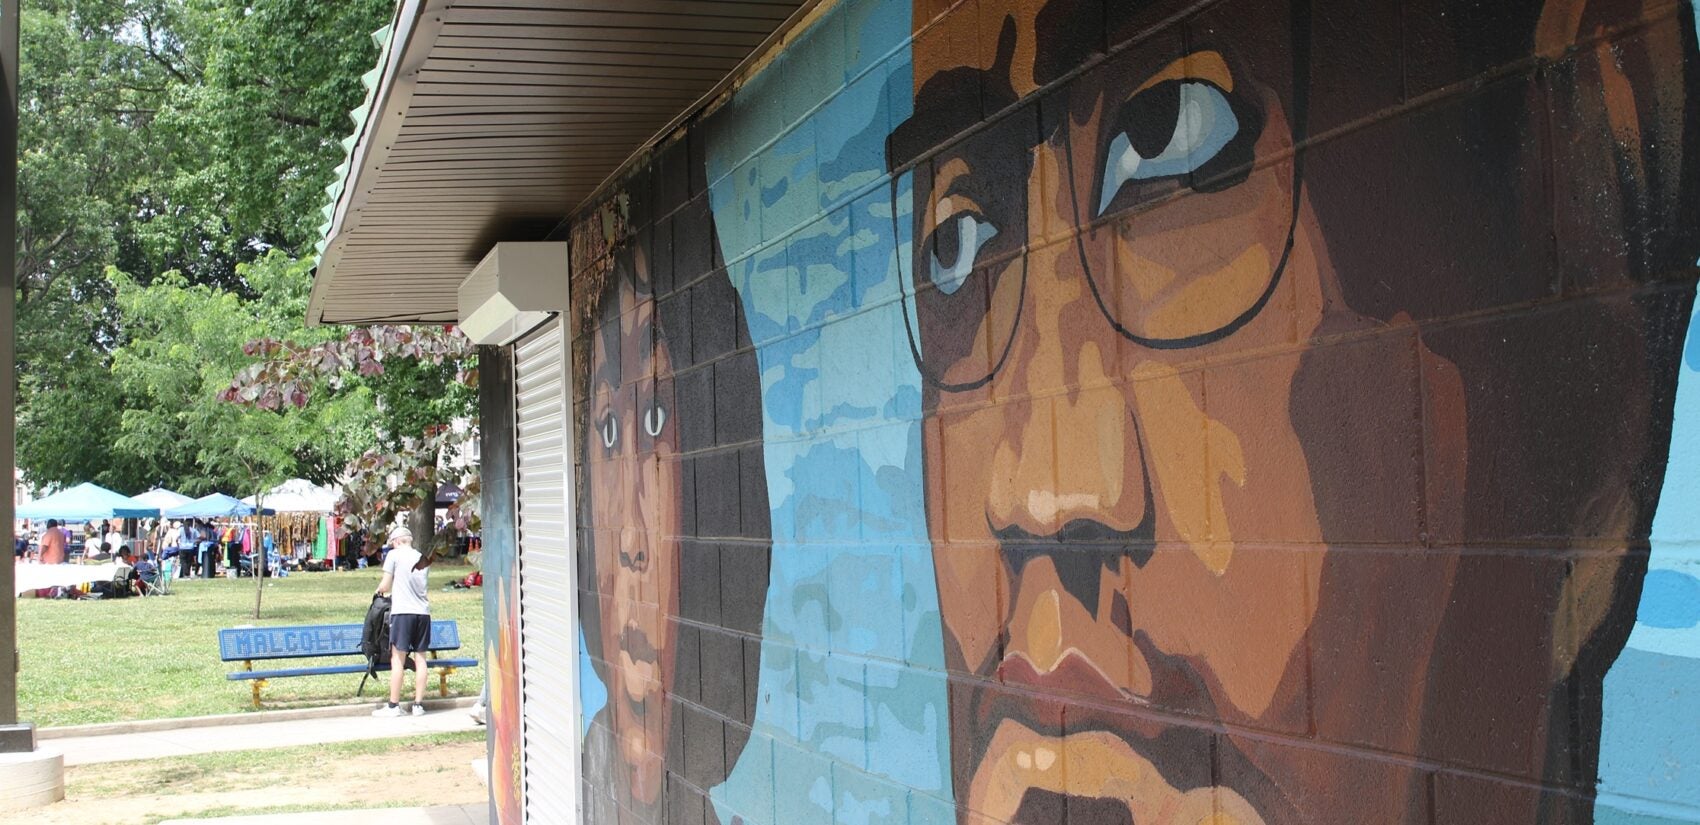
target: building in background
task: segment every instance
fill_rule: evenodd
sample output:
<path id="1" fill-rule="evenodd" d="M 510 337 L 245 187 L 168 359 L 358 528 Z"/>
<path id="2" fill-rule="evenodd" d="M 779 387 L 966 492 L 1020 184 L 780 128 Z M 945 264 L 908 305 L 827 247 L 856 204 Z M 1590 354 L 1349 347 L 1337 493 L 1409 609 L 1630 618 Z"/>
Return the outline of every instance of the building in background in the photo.
<path id="1" fill-rule="evenodd" d="M 1692 520 L 1700 343 L 1690 343 L 1700 232 L 1700 64 L 1692 3 L 1573 2 L 964 0 L 496 4 L 403 0 L 330 201 L 310 320 L 459 324 L 480 342 L 493 810 L 499 822 L 831 823 L 1700 823 L 1700 572 Z"/>

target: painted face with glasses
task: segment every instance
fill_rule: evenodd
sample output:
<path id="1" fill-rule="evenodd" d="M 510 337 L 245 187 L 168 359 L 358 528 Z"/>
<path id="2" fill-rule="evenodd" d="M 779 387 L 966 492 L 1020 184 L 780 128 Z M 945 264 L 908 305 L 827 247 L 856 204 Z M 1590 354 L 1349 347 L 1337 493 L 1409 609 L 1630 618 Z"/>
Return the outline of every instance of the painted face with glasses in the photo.
<path id="1" fill-rule="evenodd" d="M 927 387 L 928 513 L 950 665 L 966 675 L 951 686 L 956 794 L 967 810 L 1001 822 L 1271 823 L 1294 819 L 1258 760 L 1201 724 L 1206 720 L 1302 733 L 1307 725 L 1304 640 L 1316 609 L 1321 534 L 1309 463 L 1293 420 L 1293 388 L 1305 341 L 1340 319 L 1328 260 L 1305 193 L 1293 107 L 1293 53 L 1261 54 L 1199 27 L 1183 48 L 1179 37 L 1135 46 L 1043 94 L 1033 94 L 1046 51 L 1098 29 L 1063 25 L 1030 4 L 981 3 L 980 13 L 951 15 L 919 37 L 915 53 L 916 114 L 888 143 L 899 174 L 913 184 L 914 255 L 904 262 L 911 348 Z M 977 64 L 930 44 L 978 42 Z M 975 133 L 987 110 L 1004 113 Z M 1399 804 L 1397 785 L 1378 804 Z"/>
<path id="2" fill-rule="evenodd" d="M 1603 676 L 1628 634 L 1667 449 L 1674 369 L 1691 304 L 1695 238 L 1692 15 L 1663 11 L 1608 47 L 1577 46 L 1622 24 L 1629 7 L 1613 3 L 1169 3 L 916 0 L 913 113 L 888 139 L 894 209 L 915 243 L 900 259 L 909 345 L 924 382 L 927 507 L 950 678 L 952 779 L 963 822 L 1188 823 L 1591 821 Z M 1518 777 L 1515 783 L 1478 782 L 1443 765 Z M 1548 549 L 1586 545 L 1585 557 Z"/>

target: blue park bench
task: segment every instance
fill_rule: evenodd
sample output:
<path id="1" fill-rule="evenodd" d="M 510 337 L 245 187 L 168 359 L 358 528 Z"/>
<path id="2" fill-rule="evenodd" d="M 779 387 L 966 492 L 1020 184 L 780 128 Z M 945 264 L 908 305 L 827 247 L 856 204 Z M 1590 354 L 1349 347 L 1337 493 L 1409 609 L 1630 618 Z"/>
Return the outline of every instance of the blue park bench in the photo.
<path id="1" fill-rule="evenodd" d="M 359 650 L 363 627 L 360 623 L 304 626 L 281 626 L 223 629 L 218 632 L 221 662 L 242 661 L 245 669 L 227 674 L 228 681 L 251 680 L 254 707 L 259 709 L 261 689 L 269 679 L 318 675 L 367 673 L 364 655 Z M 427 665 L 439 674 L 441 696 L 447 696 L 447 676 L 458 668 L 478 666 L 476 658 L 438 658 L 439 651 L 454 651 L 461 647 L 457 623 L 453 620 L 438 619 L 432 621 Z M 354 663 L 262 670 L 254 670 L 254 662 L 259 661 L 333 657 L 352 656 L 360 658 Z M 379 670 L 389 670 L 389 658 L 386 654 L 381 660 Z"/>

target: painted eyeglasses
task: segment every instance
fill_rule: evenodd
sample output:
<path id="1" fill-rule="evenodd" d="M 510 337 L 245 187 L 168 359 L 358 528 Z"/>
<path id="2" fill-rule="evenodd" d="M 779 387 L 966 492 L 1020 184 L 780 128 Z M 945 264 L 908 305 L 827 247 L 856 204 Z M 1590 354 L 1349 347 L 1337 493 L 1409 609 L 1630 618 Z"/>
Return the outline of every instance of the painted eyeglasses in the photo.
<path id="1" fill-rule="evenodd" d="M 1109 327 L 1131 343 L 1154 350 L 1188 349 L 1220 341 L 1246 326 L 1272 301 L 1291 255 L 1301 187 L 1301 158 L 1292 133 L 1265 135 L 1265 102 L 1234 80 L 1226 61 L 1216 52 L 1196 53 L 1137 80 L 1125 72 L 1092 72 L 910 169 L 917 243 L 910 261 L 898 261 L 911 351 L 925 380 L 945 391 L 967 391 L 986 385 L 1009 359 L 1023 321 L 1031 278 L 1044 266 L 1057 278 L 1078 271 Z M 900 177 L 894 173 L 890 189 L 895 232 Z"/>

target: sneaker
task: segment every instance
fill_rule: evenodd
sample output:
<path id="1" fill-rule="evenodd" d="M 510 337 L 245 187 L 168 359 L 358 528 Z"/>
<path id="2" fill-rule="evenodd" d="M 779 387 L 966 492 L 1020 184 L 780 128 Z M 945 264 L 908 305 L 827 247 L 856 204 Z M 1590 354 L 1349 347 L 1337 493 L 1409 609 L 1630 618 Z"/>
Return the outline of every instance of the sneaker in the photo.
<path id="1" fill-rule="evenodd" d="M 480 704 L 473 706 L 469 712 L 472 719 L 479 725 L 486 725 L 486 709 L 484 705 Z"/>
<path id="2" fill-rule="evenodd" d="M 411 715 L 417 717 L 425 715 L 425 708 L 422 704 L 416 703 L 411 706 Z"/>
<path id="3" fill-rule="evenodd" d="M 372 712 L 372 717 L 389 718 L 404 716 L 404 712 L 399 705 L 393 705 L 385 704 Z"/>

